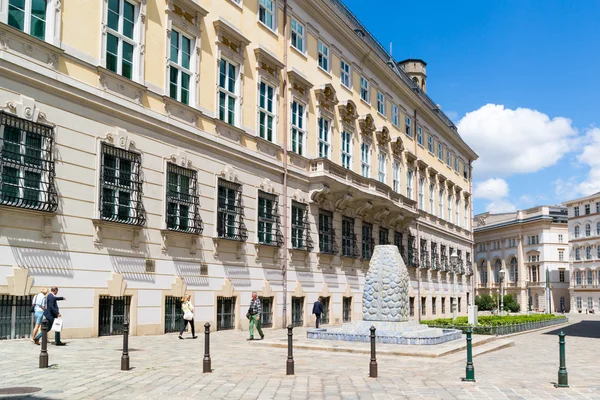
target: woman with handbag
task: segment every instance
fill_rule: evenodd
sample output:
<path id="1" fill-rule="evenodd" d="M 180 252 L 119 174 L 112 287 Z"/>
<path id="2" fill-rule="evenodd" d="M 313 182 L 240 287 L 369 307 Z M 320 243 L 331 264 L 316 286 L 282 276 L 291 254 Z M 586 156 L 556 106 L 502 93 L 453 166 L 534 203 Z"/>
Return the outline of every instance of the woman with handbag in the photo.
<path id="1" fill-rule="evenodd" d="M 179 335 L 179 339 L 184 339 L 182 335 L 188 324 L 188 322 L 191 327 L 192 339 L 196 339 L 194 323 L 194 307 L 191 301 L 191 295 L 187 294 L 183 296 L 182 307 L 184 323 Z"/>

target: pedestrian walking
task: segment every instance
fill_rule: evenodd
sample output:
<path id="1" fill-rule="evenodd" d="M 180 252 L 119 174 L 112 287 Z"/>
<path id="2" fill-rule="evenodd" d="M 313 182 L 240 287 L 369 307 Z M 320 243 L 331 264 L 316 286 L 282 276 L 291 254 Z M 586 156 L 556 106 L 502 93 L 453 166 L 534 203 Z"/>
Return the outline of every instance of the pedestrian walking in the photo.
<path id="1" fill-rule="evenodd" d="M 188 324 L 191 326 L 192 339 L 196 339 L 194 321 L 194 307 L 191 301 L 191 295 L 187 294 L 183 298 L 182 307 L 184 324 L 181 330 L 179 335 L 179 339 L 184 339 L 182 335 Z"/>
<path id="2" fill-rule="evenodd" d="M 248 340 L 254 340 L 254 326 L 260 336 L 260 340 L 264 340 L 264 335 L 261 327 L 261 323 L 260 318 L 262 311 L 262 307 L 261 302 L 258 298 L 256 292 L 252 292 L 252 299 L 248 310 L 249 326 L 249 332 L 250 336 Z"/>
<path id="3" fill-rule="evenodd" d="M 62 298 L 57 297 L 58 291 L 59 291 L 57 287 L 53 286 L 50 291 L 46 298 L 46 308 L 44 311 L 43 316 L 47 319 L 49 328 L 53 326 L 55 319 L 62 316 L 59 310 L 57 301 Z M 60 338 L 60 331 L 55 331 L 55 345 L 60 346 L 65 346 L 67 343 L 62 342 Z M 42 337 L 42 332 L 40 331 L 35 338 L 37 343 L 39 343 L 39 339 Z"/>
<path id="4" fill-rule="evenodd" d="M 315 303 L 314 302 L 312 313 L 315 315 L 316 319 L 316 328 L 319 328 L 320 320 L 321 320 L 321 316 L 323 313 L 323 306 L 321 301 L 321 297 L 319 297 Z"/>
<path id="5" fill-rule="evenodd" d="M 36 336 L 41 326 L 42 321 L 44 312 L 46 308 L 46 297 L 48 293 L 48 289 L 44 287 L 40 291 L 33 299 L 32 304 L 34 315 L 35 325 L 32 331 L 31 335 L 31 339 L 33 343 L 37 344 Z"/>

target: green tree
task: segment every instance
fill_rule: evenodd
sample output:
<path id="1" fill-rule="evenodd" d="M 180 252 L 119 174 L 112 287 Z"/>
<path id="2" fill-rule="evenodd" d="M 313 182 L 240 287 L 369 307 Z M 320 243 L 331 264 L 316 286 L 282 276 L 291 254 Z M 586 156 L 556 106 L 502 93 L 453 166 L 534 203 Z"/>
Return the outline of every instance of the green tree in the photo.
<path id="1" fill-rule="evenodd" d="M 489 311 L 493 309 L 495 305 L 495 303 L 492 297 L 488 294 L 483 294 L 479 296 L 476 296 L 475 301 L 475 303 L 480 311 Z"/>

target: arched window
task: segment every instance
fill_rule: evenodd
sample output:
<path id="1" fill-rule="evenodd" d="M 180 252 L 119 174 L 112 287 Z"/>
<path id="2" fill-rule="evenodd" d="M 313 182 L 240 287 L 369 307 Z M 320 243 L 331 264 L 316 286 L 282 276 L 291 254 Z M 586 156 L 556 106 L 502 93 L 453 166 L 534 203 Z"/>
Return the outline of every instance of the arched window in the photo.
<path id="1" fill-rule="evenodd" d="M 539 295 L 536 293 L 534 297 L 534 308 L 539 310 Z"/>
<path id="2" fill-rule="evenodd" d="M 591 234 L 591 228 L 590 224 L 586 224 L 585 227 L 585 233 L 586 237 L 590 236 Z"/>
<path id="3" fill-rule="evenodd" d="M 510 261 L 510 272 L 509 270 L 510 276 L 510 280 L 513 282 L 517 282 L 518 280 L 518 265 L 517 260 L 514 256 Z"/>
<path id="4" fill-rule="evenodd" d="M 587 276 L 586 283 L 588 285 L 592 285 L 593 283 L 593 271 L 591 270 L 587 270 L 586 273 L 586 278 Z"/>
<path id="5" fill-rule="evenodd" d="M 418 85 L 419 85 L 419 81 L 417 77 L 413 77 L 413 81 Z"/>
<path id="6" fill-rule="evenodd" d="M 564 313 L 566 309 L 566 302 L 565 297 L 561 297 L 560 300 L 560 309 L 562 313 Z"/>
<path id="7" fill-rule="evenodd" d="M 575 238 L 578 238 L 580 234 L 580 228 L 579 226 L 575 226 L 574 230 L 574 234 Z"/>
<path id="8" fill-rule="evenodd" d="M 586 259 L 590 260 L 592 258 L 591 253 L 591 246 L 587 246 L 586 249 Z"/>
<path id="9" fill-rule="evenodd" d="M 499 283 L 500 281 L 499 277 L 499 273 L 501 269 L 501 260 L 499 259 L 497 259 L 495 263 L 494 270 L 494 275 L 495 283 Z"/>
<path id="10" fill-rule="evenodd" d="M 480 283 L 484 285 L 487 284 L 488 279 L 487 268 L 487 264 L 486 260 L 482 260 L 481 263 L 479 274 L 480 274 Z"/>

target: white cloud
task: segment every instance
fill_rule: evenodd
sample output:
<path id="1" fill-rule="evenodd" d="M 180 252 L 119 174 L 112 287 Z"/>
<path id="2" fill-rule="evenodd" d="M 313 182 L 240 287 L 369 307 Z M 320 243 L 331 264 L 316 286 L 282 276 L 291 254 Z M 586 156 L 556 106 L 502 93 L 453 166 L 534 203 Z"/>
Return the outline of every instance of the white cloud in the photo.
<path id="1" fill-rule="evenodd" d="M 466 114 L 459 122 L 458 129 L 462 137 L 479 154 L 479 159 L 474 164 L 474 174 L 479 177 L 502 176 L 508 176 L 514 174 L 535 172 L 554 164 L 567 153 L 573 150 L 577 142 L 577 130 L 573 127 L 570 119 L 561 117 L 551 118 L 543 113 L 528 108 L 507 109 L 503 105 L 487 104 L 479 109 Z"/>
<path id="2" fill-rule="evenodd" d="M 474 197 L 479 198 L 491 200 L 497 200 L 507 196 L 509 191 L 509 187 L 507 182 L 503 179 L 499 178 L 491 178 L 485 181 L 476 183 L 474 187 Z"/>
<path id="3" fill-rule="evenodd" d="M 567 180 L 559 179 L 554 182 L 555 186 L 555 191 L 557 195 L 564 199 L 572 199 L 581 196 L 586 196 L 600 191 L 600 128 L 594 127 L 587 130 L 583 142 L 583 147 L 581 152 L 576 159 L 580 166 L 589 168 L 588 175 L 583 181 L 581 177 L 572 177 Z"/>
<path id="4" fill-rule="evenodd" d="M 513 212 L 517 210 L 516 206 L 509 201 L 505 199 L 501 199 L 490 202 L 486 206 L 486 211 L 493 213 L 500 213 Z"/>

